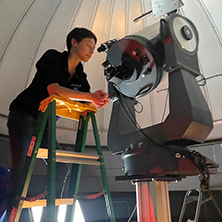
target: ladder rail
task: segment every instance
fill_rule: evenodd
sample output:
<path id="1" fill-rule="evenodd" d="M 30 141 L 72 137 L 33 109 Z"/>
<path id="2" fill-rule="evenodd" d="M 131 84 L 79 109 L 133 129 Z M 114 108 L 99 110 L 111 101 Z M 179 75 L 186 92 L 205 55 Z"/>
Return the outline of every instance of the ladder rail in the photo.
<path id="1" fill-rule="evenodd" d="M 56 212 L 55 208 L 56 188 L 55 190 L 56 184 L 56 103 L 54 99 L 49 105 L 48 108 L 51 115 L 49 115 L 48 122 L 48 157 L 47 178 L 47 185 L 48 195 L 46 196 L 47 202 L 47 206 L 46 211 L 48 220 L 51 222 L 55 222 L 56 220 Z"/>
<path id="2" fill-rule="evenodd" d="M 110 192 L 108 183 L 104 160 L 101 146 L 99 137 L 97 125 L 96 121 L 95 114 L 94 112 L 91 112 L 91 118 L 93 127 L 95 142 L 96 142 L 97 152 L 99 156 L 100 160 L 100 169 L 102 177 L 103 182 L 103 186 L 105 190 L 105 194 L 104 194 L 107 211 L 108 215 L 110 218 L 112 222 L 115 222 L 115 215 Z"/>
<path id="3" fill-rule="evenodd" d="M 189 196 L 191 195 L 191 194 L 194 190 L 191 189 L 187 191 L 185 195 L 182 207 L 179 218 L 179 221 L 177 222 L 182 222 L 183 220 L 186 208 L 187 205 L 192 202 L 195 201 L 197 202 L 196 206 L 195 215 L 193 222 L 198 222 L 199 218 L 200 212 L 202 201 L 202 191 L 198 190 L 200 189 L 195 189 L 196 192 L 198 192 L 198 196 L 194 197 Z"/>
<path id="4" fill-rule="evenodd" d="M 75 207 L 78 194 L 81 176 L 82 168 L 82 164 L 73 164 L 70 178 L 69 193 L 69 195 L 72 195 L 74 199 L 73 204 L 72 206 L 67 206 L 65 221 L 73 221 L 74 217 Z M 85 120 L 83 116 L 80 116 L 77 133 L 75 151 L 78 152 L 82 152 L 82 154 L 85 150 L 85 145 L 87 130 L 88 129 L 89 113 L 87 113 Z"/>

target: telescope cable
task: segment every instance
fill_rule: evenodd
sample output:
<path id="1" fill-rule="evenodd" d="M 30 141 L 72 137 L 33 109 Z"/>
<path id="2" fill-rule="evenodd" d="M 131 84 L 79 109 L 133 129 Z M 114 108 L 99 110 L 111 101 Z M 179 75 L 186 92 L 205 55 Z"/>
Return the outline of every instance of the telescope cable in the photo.
<path id="1" fill-rule="evenodd" d="M 152 143 L 158 146 L 159 146 L 158 144 L 147 135 L 146 134 L 134 116 L 131 111 L 126 101 L 123 96 L 123 93 L 122 93 L 120 88 L 119 85 L 115 85 L 117 89 L 120 92 L 116 94 L 120 96 L 117 98 L 119 98 L 120 104 L 129 120 L 130 120 L 131 123 L 140 134 L 147 139 Z"/>
<path id="2" fill-rule="evenodd" d="M 217 202 L 216 201 L 212 192 L 210 189 L 210 182 L 209 184 L 210 174 L 206 164 L 206 158 L 202 156 L 199 152 L 195 151 L 192 151 L 191 153 L 191 157 L 192 156 L 190 159 L 196 167 L 199 173 L 200 187 L 200 188 L 203 193 L 206 192 L 207 192 L 212 202 L 220 217 L 222 218 L 222 212 Z M 195 160 L 196 159 L 194 159 L 196 156 L 200 162 L 198 165 Z"/>

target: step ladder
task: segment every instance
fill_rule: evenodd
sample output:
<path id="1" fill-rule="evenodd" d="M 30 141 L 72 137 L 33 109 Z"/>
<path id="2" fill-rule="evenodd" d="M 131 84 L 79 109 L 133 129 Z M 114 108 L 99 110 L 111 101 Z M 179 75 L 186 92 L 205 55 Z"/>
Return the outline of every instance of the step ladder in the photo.
<path id="1" fill-rule="evenodd" d="M 199 218 L 200 212 L 202 202 L 203 192 L 198 189 L 191 189 L 186 192 L 183 203 L 180 215 L 179 220 L 178 222 L 183 222 L 184 216 L 187 206 L 191 203 L 196 202 L 196 208 L 194 218 L 192 221 L 193 222 L 198 222 Z"/>
<path id="2" fill-rule="evenodd" d="M 35 206 L 42 206 L 46 207 L 47 221 L 52 222 L 57 221 L 56 214 L 56 206 L 63 204 L 67 204 L 66 218 L 65 222 L 72 222 L 74 218 L 75 203 L 78 197 L 82 166 L 82 164 L 98 165 L 100 168 L 104 190 L 104 194 L 107 212 L 111 222 L 115 222 L 115 216 L 110 193 L 100 141 L 95 116 L 97 110 L 95 107 L 85 104 L 69 100 L 67 100 L 56 95 L 52 95 L 41 102 L 39 108 L 40 112 L 37 121 L 34 133 L 32 137 L 26 159 L 22 173 L 21 180 L 16 192 L 16 197 L 13 203 L 13 208 L 9 220 L 11 222 L 19 222 L 20 215 L 23 208 L 29 208 Z M 30 202 L 25 200 L 27 193 L 36 158 L 41 158 L 48 159 L 47 174 L 47 188 L 48 194 L 45 199 L 37 200 L 34 202 Z M 56 115 L 62 117 L 78 120 L 79 121 L 75 147 L 75 152 L 71 152 L 59 150 L 56 150 Z M 61 199 L 56 199 L 56 194 L 55 190 L 56 184 L 56 162 L 67 163 L 72 163 L 72 169 L 70 179 L 70 184 L 68 193 L 71 198 Z M 92 123 L 95 141 L 98 155 L 88 154 L 84 153 L 85 149 L 85 144 L 88 126 L 90 119 Z M 48 121 L 48 149 L 42 149 L 40 146 L 47 121 Z"/>

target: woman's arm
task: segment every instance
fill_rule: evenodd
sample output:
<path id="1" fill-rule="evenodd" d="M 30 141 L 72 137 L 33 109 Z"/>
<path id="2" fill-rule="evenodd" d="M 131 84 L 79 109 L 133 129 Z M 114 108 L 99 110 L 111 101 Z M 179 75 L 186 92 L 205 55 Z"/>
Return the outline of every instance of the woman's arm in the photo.
<path id="1" fill-rule="evenodd" d="M 103 108 L 109 101 L 108 94 L 104 92 L 101 90 L 99 90 L 93 93 L 77 91 L 61 86 L 57 83 L 53 83 L 49 85 L 48 85 L 47 89 L 50 96 L 51 95 L 55 94 L 68 99 L 73 100 L 79 100 L 84 101 L 91 102 L 99 108 Z"/>

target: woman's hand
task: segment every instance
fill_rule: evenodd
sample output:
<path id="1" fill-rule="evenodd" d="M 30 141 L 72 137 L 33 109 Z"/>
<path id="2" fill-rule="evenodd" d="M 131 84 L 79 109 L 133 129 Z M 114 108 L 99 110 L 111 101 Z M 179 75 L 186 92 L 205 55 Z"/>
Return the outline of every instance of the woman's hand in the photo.
<path id="1" fill-rule="evenodd" d="M 93 93 L 77 91 L 61 86 L 57 83 L 53 83 L 49 85 L 48 85 L 47 89 L 50 96 L 51 95 L 55 94 L 67 99 L 81 101 L 91 102 L 99 108 L 103 108 L 106 104 L 107 105 L 110 99 L 108 94 L 102 90 L 97 90 L 97 91 Z"/>
<path id="2" fill-rule="evenodd" d="M 108 96 L 110 95 L 108 94 L 102 90 L 97 90 L 96 92 L 92 93 L 92 100 L 93 104 L 97 106 L 98 108 L 102 108 L 108 104 L 110 99 Z"/>

